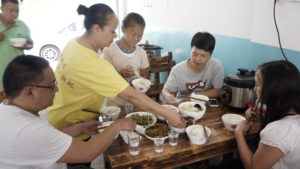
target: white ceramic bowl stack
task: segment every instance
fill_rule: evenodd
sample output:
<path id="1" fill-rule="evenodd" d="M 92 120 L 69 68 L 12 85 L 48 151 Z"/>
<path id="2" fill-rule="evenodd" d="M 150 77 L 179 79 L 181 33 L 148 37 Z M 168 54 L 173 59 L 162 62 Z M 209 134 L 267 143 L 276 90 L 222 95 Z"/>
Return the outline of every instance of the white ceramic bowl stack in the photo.
<path id="1" fill-rule="evenodd" d="M 141 78 L 137 78 L 139 79 L 134 79 L 132 82 L 132 84 L 135 90 L 143 93 L 146 93 L 149 88 L 151 84 L 151 81 L 147 79 Z"/>
<path id="2" fill-rule="evenodd" d="M 222 116 L 222 120 L 226 129 L 233 132 L 233 130 L 234 132 L 237 126 L 241 121 L 246 120 L 243 116 L 237 114 L 227 113 L 229 114 L 225 114 Z"/>
<path id="3" fill-rule="evenodd" d="M 180 103 L 178 107 L 181 113 L 181 114 L 191 117 L 193 117 L 195 120 L 196 121 L 202 118 L 206 111 L 206 107 L 203 103 L 197 102 L 182 102 L 184 103 Z M 200 111 L 194 106 L 197 104 L 199 104 L 200 105 L 202 110 Z"/>

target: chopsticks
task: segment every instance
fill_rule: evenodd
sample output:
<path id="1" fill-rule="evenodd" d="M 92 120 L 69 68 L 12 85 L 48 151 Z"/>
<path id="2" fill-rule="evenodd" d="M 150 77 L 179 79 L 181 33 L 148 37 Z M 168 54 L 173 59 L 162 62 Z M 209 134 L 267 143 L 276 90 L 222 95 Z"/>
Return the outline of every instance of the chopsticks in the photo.
<path id="1" fill-rule="evenodd" d="M 197 100 L 201 101 L 208 102 L 208 100 L 205 100 L 198 98 L 190 96 L 186 96 L 186 98 L 194 99 Z"/>
<path id="2" fill-rule="evenodd" d="M 202 117 L 201 120 L 201 121 L 204 133 L 206 140 L 208 139 L 208 135 L 206 129 L 203 119 Z"/>

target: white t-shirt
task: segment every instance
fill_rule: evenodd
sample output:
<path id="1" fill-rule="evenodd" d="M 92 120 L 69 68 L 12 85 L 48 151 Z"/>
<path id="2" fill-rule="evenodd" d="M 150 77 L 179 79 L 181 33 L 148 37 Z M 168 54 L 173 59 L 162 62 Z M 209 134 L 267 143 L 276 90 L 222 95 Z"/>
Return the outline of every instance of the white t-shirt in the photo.
<path id="1" fill-rule="evenodd" d="M 182 95 L 187 95 L 192 93 L 193 92 L 205 91 L 210 89 L 217 88 L 222 88 L 224 76 L 224 72 L 222 64 L 220 61 L 214 58 L 210 58 L 205 67 L 204 70 L 199 73 L 193 73 L 188 66 L 187 63 L 188 60 L 181 62 L 173 67 L 164 86 L 164 88 L 170 89 L 169 90 L 173 93 L 177 93 L 178 98 Z"/>
<path id="2" fill-rule="evenodd" d="M 124 69 L 128 65 L 132 66 L 136 74 L 140 75 L 140 69 L 144 69 L 148 67 L 149 67 L 149 65 L 148 58 L 144 49 L 137 45 L 135 46 L 135 50 L 129 53 L 124 51 L 119 47 L 118 42 L 114 42 L 108 47 L 103 49 L 103 58 L 112 64 L 119 73 L 122 69 Z"/>
<path id="3" fill-rule="evenodd" d="M 285 155 L 277 162 L 276 162 L 272 169 L 295 169 L 300 168 L 300 145 L 299 147 L 300 139 L 300 115 L 293 115 L 291 116 L 287 116 L 281 119 L 268 124 L 261 132 L 260 135 L 260 143 L 263 144 L 278 148 Z"/>
<path id="4" fill-rule="evenodd" d="M 3 169 L 65 169 L 67 168 L 65 163 L 56 163 L 57 160 L 62 157 L 64 153 L 68 150 L 72 142 L 72 137 L 61 132 L 54 128 L 45 121 L 36 116 L 31 113 L 24 110 L 16 106 L 2 104 L 6 102 L 4 101 L 0 106 L 0 133 L 1 137 L 0 142 L 0 168 Z"/>

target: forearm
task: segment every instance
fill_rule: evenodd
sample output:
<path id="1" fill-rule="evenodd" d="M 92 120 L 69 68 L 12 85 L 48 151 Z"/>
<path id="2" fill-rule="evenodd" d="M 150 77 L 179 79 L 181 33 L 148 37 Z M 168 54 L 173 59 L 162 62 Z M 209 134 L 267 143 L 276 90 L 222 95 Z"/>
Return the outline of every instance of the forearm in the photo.
<path id="1" fill-rule="evenodd" d="M 165 99 L 169 97 L 175 97 L 175 94 L 171 93 L 169 89 L 165 88 L 163 88 L 162 93 L 163 98 Z"/>
<path id="2" fill-rule="evenodd" d="M 66 153 L 58 160 L 58 162 L 69 163 L 80 163 L 89 162 L 96 158 L 99 154 L 103 153 L 110 145 L 114 139 L 116 135 L 120 130 L 120 128 L 119 124 L 115 123 L 113 123 L 102 132 L 98 134 L 91 138 L 88 142 L 84 142 L 75 138 L 73 138 L 72 143 L 70 147 Z"/>
<path id="3" fill-rule="evenodd" d="M 215 89 L 210 89 L 205 91 L 199 92 L 195 92 L 198 94 L 206 95 L 206 96 L 214 98 L 217 98 L 221 96 L 222 89 L 220 88 L 213 88 Z"/>
<path id="4" fill-rule="evenodd" d="M 72 125 L 68 127 L 59 129 L 61 131 L 64 133 L 69 135 L 73 137 L 77 137 L 78 136 L 83 132 L 81 126 L 79 125 L 83 125 L 81 123 L 77 123 L 77 124 Z"/>
<path id="5" fill-rule="evenodd" d="M 252 168 L 251 167 L 251 165 L 253 154 L 249 147 L 248 146 L 245 140 L 243 133 L 235 133 L 235 135 L 236 139 L 239 152 L 241 158 L 245 168 L 248 169 Z"/>

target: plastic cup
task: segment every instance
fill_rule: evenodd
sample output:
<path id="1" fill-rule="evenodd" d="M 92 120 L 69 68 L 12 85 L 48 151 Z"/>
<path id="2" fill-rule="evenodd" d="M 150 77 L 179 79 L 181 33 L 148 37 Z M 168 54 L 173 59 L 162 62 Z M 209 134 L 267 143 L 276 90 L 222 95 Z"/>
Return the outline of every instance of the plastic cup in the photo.
<path id="1" fill-rule="evenodd" d="M 164 139 L 162 138 L 154 138 L 154 142 L 155 152 L 158 153 L 162 153 L 163 151 Z"/>
<path id="2" fill-rule="evenodd" d="M 138 133 L 134 132 L 131 132 L 127 134 L 128 138 L 129 150 L 130 155 L 134 155 L 132 156 L 138 155 L 140 151 L 139 150 L 139 146 L 140 136 Z"/>
<path id="3" fill-rule="evenodd" d="M 168 136 L 169 140 L 169 144 L 172 146 L 177 146 L 178 142 L 178 139 L 179 133 L 178 133 L 174 131 L 170 132 Z"/>

